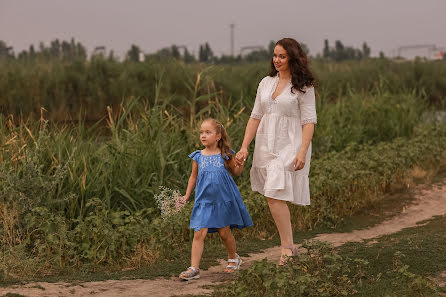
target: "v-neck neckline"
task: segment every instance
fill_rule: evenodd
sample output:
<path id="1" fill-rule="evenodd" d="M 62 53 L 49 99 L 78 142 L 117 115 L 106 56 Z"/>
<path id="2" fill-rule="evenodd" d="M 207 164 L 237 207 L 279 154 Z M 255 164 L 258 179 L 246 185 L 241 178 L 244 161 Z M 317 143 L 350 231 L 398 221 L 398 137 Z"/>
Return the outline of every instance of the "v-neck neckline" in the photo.
<path id="1" fill-rule="evenodd" d="M 275 78 L 275 81 L 272 88 L 271 96 L 270 96 L 272 101 L 276 101 L 286 90 L 287 86 L 289 85 L 290 81 L 288 81 L 286 85 L 280 93 L 274 98 L 273 99 L 273 94 L 274 94 L 278 85 L 280 79 L 278 73 Z"/>

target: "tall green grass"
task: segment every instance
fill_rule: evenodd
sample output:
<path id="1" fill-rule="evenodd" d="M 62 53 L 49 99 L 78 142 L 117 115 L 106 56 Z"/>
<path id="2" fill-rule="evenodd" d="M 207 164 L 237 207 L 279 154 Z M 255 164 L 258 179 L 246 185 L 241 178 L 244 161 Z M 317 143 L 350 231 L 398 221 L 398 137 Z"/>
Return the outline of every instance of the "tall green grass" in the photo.
<path id="1" fill-rule="evenodd" d="M 203 64 L 185 64 L 175 61 L 120 62 L 97 57 L 87 62 L 74 61 L 70 62 L 57 60 L 26 62 L 15 60 L 0 61 L 0 112 L 5 115 L 11 114 L 27 118 L 31 115 L 38 117 L 42 106 L 49 110 L 48 117 L 58 121 L 77 120 L 80 110 L 85 120 L 96 121 L 106 115 L 106 106 L 118 107 L 123 98 L 143 97 L 153 105 L 155 98 L 172 97 L 174 103 L 181 108 L 188 108 L 183 99 L 191 96 L 190 81 L 195 82 L 198 74 L 202 73 L 207 83 L 198 91 L 197 96 L 219 91 L 224 101 L 230 98 L 241 100 L 243 105 L 251 106 L 260 79 L 268 74 L 268 63 L 235 66 L 215 65 L 210 68 Z M 398 94 L 414 94 L 426 104 L 445 107 L 446 85 L 446 69 L 444 61 L 426 62 L 411 62 L 397 63 L 383 59 L 371 59 L 362 61 L 335 63 L 313 61 L 312 68 L 317 78 L 317 92 L 321 100 L 320 104 L 337 101 L 351 94 L 362 96 L 379 96 L 383 93 Z M 158 87 L 160 80 L 162 85 Z"/>
<path id="2" fill-rule="evenodd" d="M 227 127 L 234 150 L 240 146 L 258 82 L 267 69 L 264 65 L 249 65 L 242 67 L 211 67 L 200 65 L 130 63 L 124 64 L 102 60 L 94 60 L 83 65 L 58 63 L 38 64 L 29 66 L 8 64 L 13 70 L 7 76 L 20 74 L 30 80 L 7 80 L 12 83 L 9 90 L 1 79 L 6 96 L 16 93 L 22 97 L 33 89 L 47 103 L 62 98 L 56 111 L 45 105 L 45 109 L 40 109 L 41 100 L 32 103 L 26 117 L 0 115 L 0 217 L 1 269 L 5 275 L 27 275 L 53 273 L 68 268 L 89 266 L 93 270 L 102 265 L 123 265 L 135 267 L 164 258 L 175 258 L 172 249 L 186 252 L 190 239 L 187 208 L 180 216 L 167 223 L 161 219 L 153 198 L 161 185 L 184 191 L 191 166 L 188 154 L 199 148 L 198 127 L 203 118 L 216 117 Z M 362 208 L 388 190 L 391 184 L 404 182 L 413 166 L 436 168 L 445 160 L 446 136 L 444 125 L 424 125 L 422 115 L 432 108 L 431 99 L 421 87 L 401 84 L 392 88 L 371 78 L 367 73 L 373 63 L 317 64 L 321 84 L 317 102 L 318 113 L 311 173 L 312 207 L 291 209 L 296 228 L 307 229 L 318 225 L 335 226 L 344 215 L 349 215 Z M 237 181 L 257 227 L 237 235 L 242 237 L 274 232 L 264 199 L 250 191 L 249 175 L 247 170 Z M 78 85 L 76 93 L 94 97 L 102 80 L 91 73 L 93 67 L 110 81 L 101 85 L 103 92 L 115 96 L 111 104 L 107 95 L 88 106 L 67 108 L 74 92 L 64 93 L 69 85 Z M 421 67 L 423 80 L 443 70 L 436 64 L 408 64 L 390 64 L 388 71 L 376 76 L 390 77 L 401 68 Z M 61 123 L 57 120 L 66 109 L 74 113 L 77 124 Z M 83 115 L 92 109 L 92 118 L 103 116 L 93 125 L 85 123 Z M 8 107 L 15 106 L 20 110 L 22 102 L 9 100 Z M 120 95 L 118 86 L 119 81 L 128 90 Z M 26 83 L 40 86 L 36 89 L 25 87 Z M 332 89 L 324 89 L 323 84 L 333 84 Z M 361 84 L 369 86 L 366 91 L 359 90 Z M 71 73 L 69 67 L 81 69 Z M 113 80 L 114 75 L 126 78 Z M 44 81 L 36 85 L 35 79 Z"/>

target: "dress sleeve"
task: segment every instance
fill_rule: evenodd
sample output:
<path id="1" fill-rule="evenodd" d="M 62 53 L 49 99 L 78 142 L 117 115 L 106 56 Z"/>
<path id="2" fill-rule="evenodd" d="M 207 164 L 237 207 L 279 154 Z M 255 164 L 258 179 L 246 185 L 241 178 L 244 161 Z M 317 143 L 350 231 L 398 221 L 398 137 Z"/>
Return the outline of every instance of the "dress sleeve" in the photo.
<path id="1" fill-rule="evenodd" d="M 201 155 L 201 151 L 200 150 L 196 150 L 198 151 L 195 151 L 188 156 L 193 159 L 195 162 L 199 163 L 199 159 Z"/>
<path id="2" fill-rule="evenodd" d="M 262 118 L 263 114 L 263 112 L 261 104 L 261 95 L 262 85 L 263 79 L 259 84 L 256 95 L 254 106 L 252 110 L 252 112 L 250 116 L 251 118 L 260 119 Z"/>
<path id="3" fill-rule="evenodd" d="M 314 87 L 308 87 L 307 89 L 306 87 L 306 92 L 300 95 L 299 98 L 299 107 L 301 115 L 301 125 L 303 125 L 311 123 L 317 123 L 316 107 L 315 102 L 315 94 Z"/>

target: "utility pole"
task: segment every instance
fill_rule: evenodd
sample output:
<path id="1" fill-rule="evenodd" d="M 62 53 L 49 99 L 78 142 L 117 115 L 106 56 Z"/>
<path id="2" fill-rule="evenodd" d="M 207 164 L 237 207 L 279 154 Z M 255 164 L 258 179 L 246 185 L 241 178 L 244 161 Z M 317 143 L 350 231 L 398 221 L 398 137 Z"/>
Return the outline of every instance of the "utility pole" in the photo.
<path id="1" fill-rule="evenodd" d="M 235 25 L 232 23 L 231 25 L 230 23 L 231 35 L 231 41 L 230 39 L 231 47 L 231 56 L 234 57 L 234 29 Z"/>

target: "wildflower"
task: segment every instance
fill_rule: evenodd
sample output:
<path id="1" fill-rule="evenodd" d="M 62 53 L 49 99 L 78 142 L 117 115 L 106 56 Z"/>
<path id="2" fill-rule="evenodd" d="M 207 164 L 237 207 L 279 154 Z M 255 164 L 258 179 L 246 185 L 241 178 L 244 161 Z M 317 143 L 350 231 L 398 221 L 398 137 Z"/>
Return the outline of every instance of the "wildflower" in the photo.
<path id="1" fill-rule="evenodd" d="M 161 216 L 165 221 L 171 216 L 180 211 L 180 210 L 184 205 L 184 203 L 179 203 L 181 196 L 180 192 L 177 190 L 173 190 L 167 187 L 161 186 L 160 187 L 161 192 L 157 195 L 153 196 L 157 205 L 161 212 Z"/>

